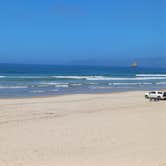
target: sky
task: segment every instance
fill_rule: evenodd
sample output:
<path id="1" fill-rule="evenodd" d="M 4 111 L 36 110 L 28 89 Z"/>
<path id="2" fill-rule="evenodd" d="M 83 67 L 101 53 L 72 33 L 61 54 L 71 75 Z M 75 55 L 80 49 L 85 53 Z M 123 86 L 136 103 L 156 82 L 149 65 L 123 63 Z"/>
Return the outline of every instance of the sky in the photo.
<path id="1" fill-rule="evenodd" d="M 46 64 L 58 64 L 81 65 L 98 65 L 121 66 L 125 66 L 130 65 L 133 61 L 137 61 L 142 66 L 165 66 L 166 60 L 166 18 L 166 2 L 162 0 L 81 0 L 29 0 L 25 1 L 21 0 L 0 0 L 0 63 L 13 63 Z"/>

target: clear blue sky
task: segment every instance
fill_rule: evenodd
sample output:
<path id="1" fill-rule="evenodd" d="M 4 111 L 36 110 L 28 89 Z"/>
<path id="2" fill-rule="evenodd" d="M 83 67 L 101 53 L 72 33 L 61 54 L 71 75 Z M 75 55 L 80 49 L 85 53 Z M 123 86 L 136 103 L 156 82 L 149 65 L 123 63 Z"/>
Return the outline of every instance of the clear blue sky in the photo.
<path id="1" fill-rule="evenodd" d="M 123 66 L 128 65 L 133 61 L 136 60 L 142 65 L 165 65 L 166 61 L 166 51 L 165 47 L 166 43 L 166 20 L 165 15 L 166 3 L 162 0 L 81 0 L 61 0 L 57 1 L 49 0 L 0 0 L 0 63 L 26 63 L 67 64 L 82 64 L 113 65 Z"/>

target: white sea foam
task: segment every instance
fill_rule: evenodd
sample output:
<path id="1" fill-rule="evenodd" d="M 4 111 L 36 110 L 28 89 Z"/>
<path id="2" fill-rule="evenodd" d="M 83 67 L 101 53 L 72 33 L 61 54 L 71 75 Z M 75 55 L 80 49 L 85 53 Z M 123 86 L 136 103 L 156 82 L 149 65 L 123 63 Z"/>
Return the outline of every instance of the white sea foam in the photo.
<path id="1" fill-rule="evenodd" d="M 8 76 L 8 78 L 22 79 L 40 79 L 49 78 L 49 76 Z"/>
<path id="2" fill-rule="evenodd" d="M 60 84 L 58 85 L 57 83 L 56 87 L 59 88 L 68 88 L 69 86 L 70 85 L 64 84 Z"/>
<path id="3" fill-rule="evenodd" d="M 135 77 L 116 77 L 100 76 L 53 76 L 54 78 L 61 79 L 78 79 L 82 80 L 95 81 L 102 81 L 117 80 L 154 80 L 159 79 L 163 80 L 161 79 L 166 79 L 166 75 L 165 77 L 161 76 L 163 77 L 156 76 L 150 77 L 151 76 L 145 77 L 141 76 Z"/>
<path id="4" fill-rule="evenodd" d="M 27 86 L 0 86 L 0 89 L 18 89 L 29 88 Z"/>
<path id="5" fill-rule="evenodd" d="M 41 83 L 41 85 L 56 86 L 54 87 L 61 88 L 68 88 L 69 87 L 69 83 L 64 83 L 50 82 L 44 82 L 46 83 Z"/>
<path id="6" fill-rule="evenodd" d="M 87 76 L 52 76 L 53 78 L 62 79 L 87 79 L 89 77 Z"/>
<path id="7" fill-rule="evenodd" d="M 147 77 L 137 77 L 136 80 L 166 80 L 166 77 L 158 77 L 160 76 L 154 77 L 149 77 L 151 76 Z"/>
<path id="8" fill-rule="evenodd" d="M 107 85 L 151 85 L 152 83 L 145 82 L 141 83 L 143 82 L 136 82 L 138 83 L 134 82 L 136 83 L 126 82 L 124 83 L 110 83 Z"/>
<path id="9" fill-rule="evenodd" d="M 110 89 L 112 87 L 106 86 L 91 86 L 90 89 Z"/>
<path id="10" fill-rule="evenodd" d="M 0 78 L 4 78 L 8 76 L 0 76 Z"/>
<path id="11" fill-rule="evenodd" d="M 103 76 L 64 76 L 60 75 L 54 76 L 0 76 L 0 78 L 7 78 L 24 79 L 47 79 L 51 78 L 54 79 L 52 78 L 59 79 L 66 79 L 79 80 L 96 81 L 102 81 L 117 80 L 117 81 L 120 80 L 134 80 L 132 81 L 137 80 L 161 80 L 166 79 L 166 74 L 136 74 L 136 77 L 119 77 Z M 55 84 L 55 85 L 58 83 L 47 83 L 51 85 Z"/>
<path id="12" fill-rule="evenodd" d="M 166 74 L 136 74 L 137 77 L 166 77 Z"/>
<path id="13" fill-rule="evenodd" d="M 41 90 L 34 90 L 30 92 L 35 93 L 42 93 L 46 91 Z"/>
<path id="14" fill-rule="evenodd" d="M 65 84 L 69 84 L 67 83 L 63 83 L 51 82 L 44 82 L 39 84 L 46 85 L 56 85 Z"/>
<path id="15" fill-rule="evenodd" d="M 134 78 L 128 77 L 109 77 L 98 76 L 94 77 L 88 77 L 87 80 L 97 80 L 95 81 L 100 80 L 118 80 L 116 81 L 121 80 L 134 80 L 132 81 L 137 80 L 151 80 L 162 79 L 160 80 L 165 79 L 166 79 L 166 77 L 138 77 Z"/>
<path id="16" fill-rule="evenodd" d="M 81 86 L 83 84 L 79 83 L 72 83 L 68 85 L 72 86 Z"/>
<path id="17" fill-rule="evenodd" d="M 99 83 L 92 82 L 87 83 L 90 85 L 97 85 Z"/>

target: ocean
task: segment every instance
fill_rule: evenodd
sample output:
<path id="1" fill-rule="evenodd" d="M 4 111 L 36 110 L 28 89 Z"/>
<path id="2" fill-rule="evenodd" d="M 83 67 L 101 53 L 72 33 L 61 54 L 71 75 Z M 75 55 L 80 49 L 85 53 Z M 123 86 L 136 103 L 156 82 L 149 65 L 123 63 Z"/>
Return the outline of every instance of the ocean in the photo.
<path id="1" fill-rule="evenodd" d="M 0 98 L 21 97 L 41 96 L 56 95 L 66 94 L 87 93 L 97 93 L 118 92 L 122 91 L 143 90 L 153 90 L 166 89 L 166 69 L 154 68 L 145 68 L 137 67 L 139 68 L 123 67 L 116 67 L 82 66 L 44 65 L 27 65 L 5 64 L 0 64 Z"/>

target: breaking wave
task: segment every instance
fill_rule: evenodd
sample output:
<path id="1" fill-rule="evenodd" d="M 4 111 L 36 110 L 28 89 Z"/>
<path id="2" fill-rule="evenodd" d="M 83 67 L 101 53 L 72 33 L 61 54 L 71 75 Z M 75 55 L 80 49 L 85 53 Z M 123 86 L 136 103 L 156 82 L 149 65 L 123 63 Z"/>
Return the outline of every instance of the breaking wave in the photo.
<path id="1" fill-rule="evenodd" d="M 60 75 L 62 76 L 58 75 L 52 76 L 47 75 L 49 76 L 0 76 L 0 79 L 19 79 L 17 80 L 22 79 L 35 79 L 33 80 L 38 79 L 36 80 L 40 79 L 47 80 L 47 79 L 58 80 L 79 80 L 96 81 L 104 81 L 115 80 L 119 81 L 124 80 L 134 80 L 132 81 L 137 80 L 163 80 L 165 79 L 166 81 L 166 74 L 136 74 L 135 76 L 127 77 L 123 76 L 125 77 L 120 77 L 104 76 L 89 76 L 91 75 L 87 76 L 66 76 Z"/>
<path id="2" fill-rule="evenodd" d="M 149 77 L 151 76 L 145 77 L 141 76 L 133 77 L 117 77 L 101 76 L 53 76 L 54 78 L 61 79 L 74 79 L 81 80 L 96 81 L 104 81 L 115 80 L 119 81 L 117 80 L 154 80 L 159 79 L 163 80 L 161 79 L 166 79 L 166 75 L 165 77 L 157 76 Z"/>
<path id="3" fill-rule="evenodd" d="M 150 85 L 154 83 L 142 82 L 133 83 L 129 82 L 124 82 L 126 83 L 109 83 L 109 85 Z"/>
<path id="4" fill-rule="evenodd" d="M 5 78 L 7 76 L 0 76 L 0 78 Z"/>
<path id="5" fill-rule="evenodd" d="M 136 74 L 137 77 L 166 77 L 166 74 Z"/>
<path id="6" fill-rule="evenodd" d="M 0 89 L 22 89 L 29 88 L 27 86 L 0 86 Z"/>

